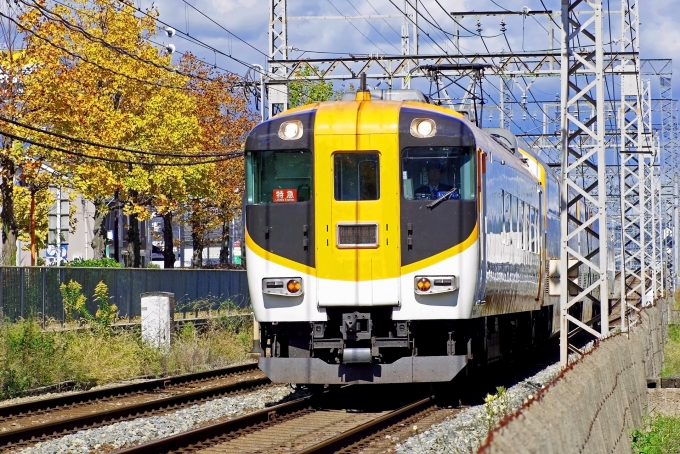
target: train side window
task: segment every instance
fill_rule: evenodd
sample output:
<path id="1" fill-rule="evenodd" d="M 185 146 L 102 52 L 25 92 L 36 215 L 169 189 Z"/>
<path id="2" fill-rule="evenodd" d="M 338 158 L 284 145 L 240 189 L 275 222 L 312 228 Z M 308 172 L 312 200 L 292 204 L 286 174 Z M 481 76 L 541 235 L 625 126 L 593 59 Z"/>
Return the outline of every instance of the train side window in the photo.
<path id="1" fill-rule="evenodd" d="M 378 200 L 380 197 L 379 158 L 379 153 L 362 152 L 358 153 L 347 153 L 341 152 L 334 155 L 333 163 L 334 171 L 334 192 L 335 200 L 340 201 L 359 201 Z"/>
<path id="2" fill-rule="evenodd" d="M 279 151 L 247 151 L 246 156 L 246 192 L 248 204 L 303 202 L 311 200 L 313 192 L 313 165 L 311 152 L 307 150 L 283 150 Z"/>

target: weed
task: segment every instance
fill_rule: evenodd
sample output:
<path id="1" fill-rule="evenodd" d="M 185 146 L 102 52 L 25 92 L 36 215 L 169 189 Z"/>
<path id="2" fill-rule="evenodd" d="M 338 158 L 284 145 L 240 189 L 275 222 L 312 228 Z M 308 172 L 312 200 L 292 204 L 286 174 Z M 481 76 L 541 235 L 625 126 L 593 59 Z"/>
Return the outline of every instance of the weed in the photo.
<path id="1" fill-rule="evenodd" d="M 65 374 L 64 365 L 60 359 L 66 347 L 61 340 L 42 332 L 40 324 L 35 319 L 27 319 L 15 324 L 3 324 L 0 330 L 0 342 L 2 365 L 2 371 L 0 371 L 0 395 L 8 397 L 14 397 L 23 390 L 49 383 L 56 383 L 64 380 Z"/>
<path id="2" fill-rule="evenodd" d="M 82 315 L 88 311 L 85 308 L 86 298 L 82 293 L 82 287 L 77 281 L 71 280 L 66 284 L 60 284 L 60 290 L 62 297 L 65 317 L 65 321 L 68 323 L 73 322 L 74 318 L 74 314 L 78 314 Z"/>
<path id="3" fill-rule="evenodd" d="M 633 430 L 631 434 L 632 449 L 635 454 L 674 454 L 680 452 L 680 418 L 668 416 L 655 415 L 657 416 L 646 417 L 643 423 L 643 428 L 639 430 Z"/>
<path id="4" fill-rule="evenodd" d="M 108 288 L 104 282 L 100 281 L 95 287 L 94 296 L 95 301 L 100 302 L 95 316 L 95 320 L 100 329 L 109 332 L 112 324 L 117 316 L 118 312 L 116 304 L 110 304 L 110 297 L 108 293 Z"/>
<path id="5" fill-rule="evenodd" d="M 252 344 L 252 329 L 242 329 L 245 325 L 212 323 L 199 333 L 193 324 L 189 323 L 173 336 L 171 347 L 166 351 L 154 348 L 143 342 L 139 330 L 128 332 L 117 332 L 110 329 L 99 329 L 100 322 L 94 321 L 92 330 L 42 331 L 37 320 L 28 319 L 13 323 L 0 323 L 0 398 L 14 397 L 29 389 L 66 381 L 74 381 L 79 388 L 146 375 L 156 376 L 203 370 L 212 367 L 222 367 L 234 361 L 244 359 Z M 112 320 L 102 314 L 102 303 L 114 307 L 105 299 L 103 289 L 100 293 L 100 320 Z"/>
<path id="6" fill-rule="evenodd" d="M 509 414 L 511 409 L 509 404 L 509 395 L 504 387 L 496 387 L 497 392 L 493 395 L 489 394 L 488 393 L 484 400 L 484 408 L 488 430 L 491 431 L 501 419 Z"/>

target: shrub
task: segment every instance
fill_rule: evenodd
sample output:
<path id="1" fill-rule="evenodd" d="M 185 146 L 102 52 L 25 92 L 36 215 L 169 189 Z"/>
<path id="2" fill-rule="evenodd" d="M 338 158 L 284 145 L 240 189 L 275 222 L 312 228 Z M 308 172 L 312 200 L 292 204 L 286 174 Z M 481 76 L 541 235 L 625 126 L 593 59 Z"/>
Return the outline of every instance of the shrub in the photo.
<path id="1" fill-rule="evenodd" d="M 87 260 L 77 258 L 72 261 L 64 264 L 64 266 L 79 267 L 124 267 L 119 262 L 112 258 L 105 258 L 94 260 L 91 259 Z"/>

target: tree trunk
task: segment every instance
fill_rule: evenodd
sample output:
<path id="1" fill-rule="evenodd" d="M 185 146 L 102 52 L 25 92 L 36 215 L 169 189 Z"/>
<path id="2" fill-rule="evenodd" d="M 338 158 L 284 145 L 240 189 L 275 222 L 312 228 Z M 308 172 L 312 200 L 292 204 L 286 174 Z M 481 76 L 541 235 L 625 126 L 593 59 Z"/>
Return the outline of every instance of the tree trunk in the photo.
<path id="1" fill-rule="evenodd" d="M 4 143 L 3 155 L 0 161 L 0 196 L 2 200 L 0 219 L 2 223 L 2 264 L 6 266 L 16 266 L 18 228 L 15 216 L 14 205 L 14 196 L 13 192 L 15 171 L 16 171 L 14 163 L 8 156 L 11 145 L 11 141 L 5 138 Z"/>
<path id="2" fill-rule="evenodd" d="M 130 215 L 129 220 L 128 235 L 128 239 L 130 258 L 130 262 L 133 268 L 141 268 L 141 242 L 139 224 L 137 215 Z"/>
<path id="3" fill-rule="evenodd" d="M 135 213 L 129 216 L 128 237 L 128 249 L 130 256 L 130 262 L 133 268 L 141 268 L 141 241 L 138 217 Z M 139 195 L 138 191 L 130 189 L 129 192 L 129 199 L 132 201 L 136 201 Z M 129 169 L 132 173 L 132 164 L 129 164 Z"/>
<path id="4" fill-rule="evenodd" d="M 94 260 L 98 260 L 105 257 L 107 236 L 106 222 L 106 216 L 110 210 L 103 200 L 97 200 L 94 202 L 95 210 L 93 218 L 94 220 L 93 237 L 91 243 L 94 255 Z"/>
<path id="5" fill-rule="evenodd" d="M 174 244 L 174 238 L 172 224 L 173 212 L 168 212 L 162 216 L 163 220 L 163 230 L 164 248 L 163 252 L 164 262 L 164 268 L 174 268 L 175 263 Z"/>
<path id="6" fill-rule="evenodd" d="M 229 239 L 230 234 L 229 227 L 229 221 L 225 218 L 223 220 L 221 240 L 221 245 L 219 258 L 219 262 L 221 265 L 225 265 L 229 264 Z"/>
<path id="7" fill-rule="evenodd" d="M 192 267 L 197 268 L 202 268 L 203 254 L 203 239 L 201 234 L 197 230 L 193 224 L 192 227 L 192 234 L 191 232 L 193 250 L 192 261 Z"/>

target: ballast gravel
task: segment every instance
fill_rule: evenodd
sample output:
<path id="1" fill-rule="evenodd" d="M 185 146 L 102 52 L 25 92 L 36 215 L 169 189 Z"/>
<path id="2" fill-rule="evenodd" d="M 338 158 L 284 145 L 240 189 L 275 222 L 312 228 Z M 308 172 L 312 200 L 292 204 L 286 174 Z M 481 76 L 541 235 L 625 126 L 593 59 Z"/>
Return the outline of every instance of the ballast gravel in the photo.
<path id="1" fill-rule="evenodd" d="M 477 405 L 463 410 L 454 417 L 432 426 L 421 432 L 415 425 L 413 429 L 414 435 L 396 446 L 396 454 L 425 454 L 435 453 L 466 454 L 477 451 L 486 438 L 488 433 L 500 418 L 489 418 L 489 410 L 493 411 L 485 405 Z M 511 414 L 544 387 L 557 377 L 561 369 L 559 363 L 551 365 L 529 378 L 511 387 L 507 391 L 505 400 L 500 402 L 496 401 L 497 405 L 503 405 L 502 414 L 507 415 Z M 586 352 L 593 349 L 595 344 L 590 342 L 580 350 Z M 572 362 L 577 359 L 576 354 L 571 354 L 569 358 Z"/>
<path id="2" fill-rule="evenodd" d="M 432 426 L 427 430 L 421 432 L 414 425 L 414 436 L 407 439 L 396 447 L 396 454 L 452 453 L 451 454 L 476 452 L 486 437 L 490 428 L 487 411 L 484 404 L 465 409 L 452 418 Z M 555 378 L 560 370 L 559 364 L 553 364 L 535 375 L 509 388 L 506 395 L 507 399 L 502 403 L 508 407 L 503 409 L 503 413 L 508 414 L 512 413 L 544 386 Z"/>
<path id="3" fill-rule="evenodd" d="M 161 416 L 145 417 L 113 424 L 103 427 L 85 430 L 56 439 L 39 443 L 19 452 L 25 454 L 90 453 L 116 449 L 135 444 L 140 444 L 155 439 L 168 437 L 192 429 L 197 425 L 220 418 L 231 418 L 262 409 L 268 404 L 272 404 L 291 397 L 294 391 L 290 386 L 275 386 L 241 395 L 216 399 L 203 404 L 199 404 Z"/>

